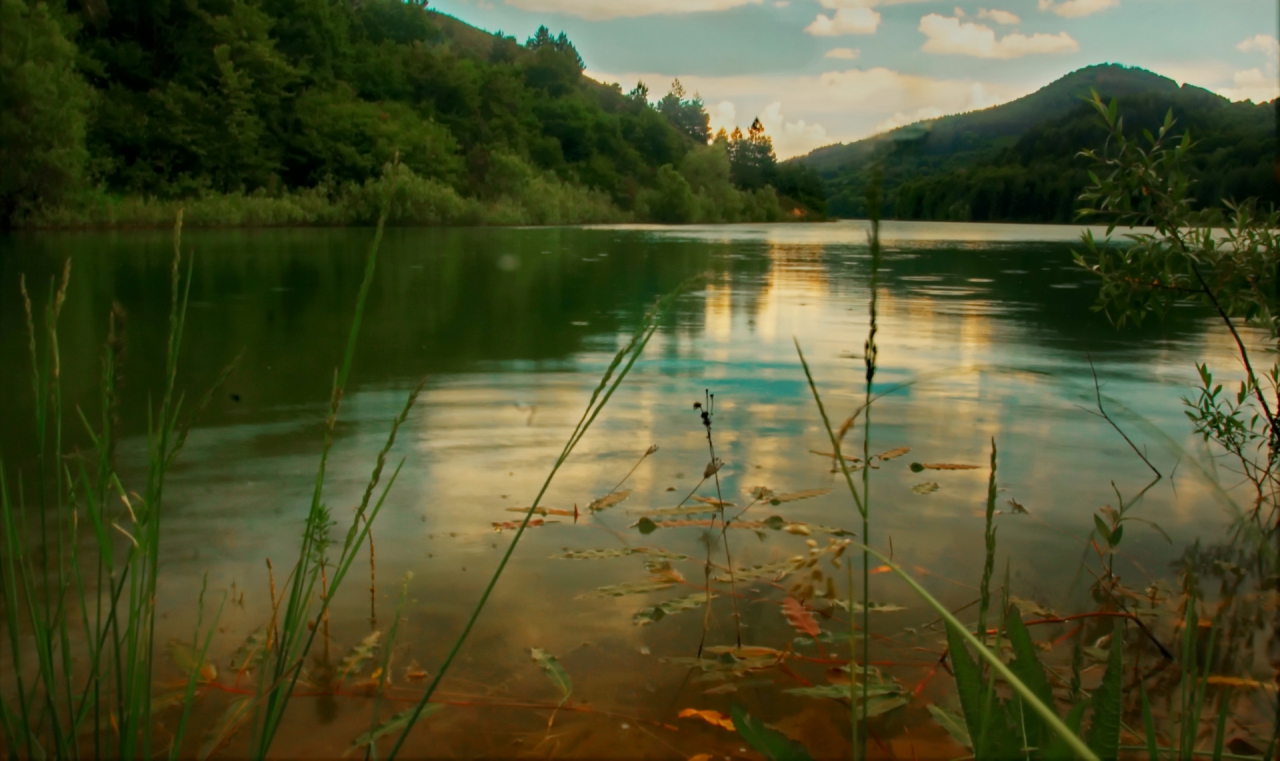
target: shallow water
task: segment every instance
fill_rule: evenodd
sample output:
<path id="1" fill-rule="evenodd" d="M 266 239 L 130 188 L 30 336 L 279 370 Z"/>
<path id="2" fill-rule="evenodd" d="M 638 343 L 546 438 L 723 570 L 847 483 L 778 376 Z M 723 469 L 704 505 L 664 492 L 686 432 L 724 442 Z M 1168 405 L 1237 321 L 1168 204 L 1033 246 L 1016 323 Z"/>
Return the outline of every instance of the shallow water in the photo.
<path id="1" fill-rule="evenodd" d="M 543 506 L 573 510 L 609 493 L 652 443 L 660 446 L 623 485 L 630 497 L 607 511 L 529 529 L 443 690 L 452 705 L 416 728 L 409 747 L 415 755 L 741 755 L 737 736 L 677 713 L 687 707 L 727 711 L 734 702 L 806 738 L 816 756 L 848 752 L 847 706 L 781 692 L 807 682 L 825 683 L 824 652 L 800 642 L 780 610 L 786 584 L 738 582 L 743 644 L 801 651 L 814 660 L 750 676 L 726 693 L 669 657 L 693 657 L 703 630 L 700 606 L 641 627 L 631 617 L 647 605 L 696 592 L 702 583 L 705 527 L 668 527 L 644 537 L 632 526 L 646 510 L 673 507 L 697 484 L 710 455 L 694 402 L 715 393 L 714 438 L 723 499 L 746 506 L 756 485 L 782 493 L 831 487 L 830 495 L 756 507 L 743 516 L 862 530 L 854 506 L 823 453 L 831 449 L 795 352 L 799 341 L 837 426 L 863 399 L 870 271 L 864 224 L 844 224 L 387 231 L 330 465 L 327 496 L 343 532 L 392 419 L 419 378 L 429 380 L 393 451 L 405 465 L 376 527 L 376 593 L 363 559 L 335 602 L 330 625 L 334 658 L 371 631 L 389 626 L 402 576 L 413 573 L 391 673 L 402 698 L 422 687 L 407 671 L 435 670 L 512 536 L 491 524 L 521 517 L 505 509 L 529 505 L 604 369 L 646 307 L 693 274 L 707 273 L 707 283 L 681 296 L 630 376 L 550 488 Z M 1096 411 L 1091 360 L 1108 410 L 1167 477 L 1134 509 L 1170 536 L 1132 526 L 1115 568 L 1132 588 L 1172 576 L 1171 564 L 1196 537 L 1221 537 L 1234 508 L 1214 484 L 1231 487 L 1192 435 L 1179 398 L 1192 392 L 1196 361 L 1209 361 L 1225 377 L 1239 374 L 1226 337 L 1203 312 L 1188 308 L 1162 324 L 1117 330 L 1091 308 L 1096 290 L 1070 257 L 1079 229 L 1049 226 L 885 223 L 870 452 L 912 447 L 872 472 L 870 541 L 916 572 L 953 609 L 977 597 L 991 441 L 998 445 L 1000 570 L 1008 566 L 1013 594 L 1068 612 L 1087 609 L 1090 577 L 1082 565 L 1095 509 L 1137 492 L 1152 479 L 1147 467 Z M 245 595 L 223 615 L 214 647 L 220 663 L 269 615 L 265 559 L 287 568 L 309 502 L 332 375 L 340 356 L 371 230 L 187 231 L 183 243 L 196 262 L 179 383 L 194 398 L 239 351 L 244 358 L 191 437 L 169 482 L 159 606 L 163 638 L 190 635 L 200 584 Z M 38 301 L 66 256 L 74 263 L 61 337 L 67 403 L 92 407 L 107 311 L 118 300 L 127 312 L 125 481 L 141 477 L 147 398 L 163 369 L 171 241 L 165 232 L 123 232 L 0 237 L 0 393 L 7 402 L 0 451 L 15 468 L 31 467 L 31 395 L 18 275 L 24 272 Z M 910 691 L 933 672 L 942 636 L 916 629 L 934 617 L 891 575 L 876 575 L 871 598 L 907 609 L 876 614 L 872 659 Z M 327 756 L 368 727 L 371 701 L 358 695 L 297 699 L 275 748 L 283 756 Z M 951 678 L 938 673 L 902 708 L 876 720 L 877 752 L 925 758 L 960 752 L 928 718 L 927 701 L 946 701 Z M 597 588 L 647 577 L 643 555 L 594 560 L 550 559 L 561 550 L 629 547 L 661 548 L 691 557 L 674 564 L 687 581 L 655 594 L 583 599 Z M 729 531 L 735 568 L 775 562 L 805 552 L 807 536 L 767 529 Z M 569 707 L 548 718 L 560 695 L 529 656 L 530 646 L 556 653 L 575 683 Z M 707 644 L 734 645 L 733 608 L 727 585 L 718 585 Z M 212 723 L 231 696 L 214 692 L 202 700 L 196 722 Z M 977 464 L 977 470 L 911 472 L 911 462 Z M 861 452 L 861 420 L 845 440 Z M 822 628 L 848 631 L 840 614 Z M 243 731 L 226 752 L 244 752 Z"/>

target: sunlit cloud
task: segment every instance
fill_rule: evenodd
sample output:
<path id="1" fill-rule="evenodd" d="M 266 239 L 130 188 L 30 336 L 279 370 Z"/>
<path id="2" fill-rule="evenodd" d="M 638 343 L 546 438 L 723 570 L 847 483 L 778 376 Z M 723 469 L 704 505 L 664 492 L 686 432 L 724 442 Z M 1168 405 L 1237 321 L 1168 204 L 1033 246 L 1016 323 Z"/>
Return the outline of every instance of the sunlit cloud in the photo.
<path id="1" fill-rule="evenodd" d="M 881 20 L 880 13 L 870 8 L 861 6 L 837 8 L 832 15 L 818 14 L 815 19 L 804 31 L 814 36 L 824 37 L 875 33 Z"/>
<path id="2" fill-rule="evenodd" d="M 1261 52 L 1275 57 L 1280 55 L 1280 40 L 1273 36 L 1264 34 L 1259 34 L 1253 37 L 1245 39 L 1236 46 L 1236 49 L 1242 52 Z"/>
<path id="3" fill-rule="evenodd" d="M 995 9 L 980 9 L 978 13 L 978 18 L 983 19 L 989 19 L 998 24 L 1005 25 L 1015 25 L 1020 23 L 1020 17 L 1013 13 L 1007 11 Z"/>
<path id="4" fill-rule="evenodd" d="M 1250 100 L 1256 103 L 1270 102 L 1280 96 L 1280 84 L 1274 74 L 1267 76 L 1260 67 L 1247 70 L 1234 72 L 1232 86 L 1217 88 L 1218 93 L 1234 101 Z"/>
<path id="5" fill-rule="evenodd" d="M 921 19 L 918 30 L 928 38 L 922 50 L 932 53 L 965 55 L 982 58 L 1010 59 L 1032 54 L 1046 54 L 1075 52 L 1079 50 L 1079 44 L 1065 32 L 1054 35 L 1039 33 L 1029 36 L 1018 33 L 1012 33 L 998 38 L 990 27 L 936 14 L 928 14 Z"/>
<path id="6" fill-rule="evenodd" d="M 829 50 L 824 54 L 824 58 L 833 59 L 850 60 L 854 60 L 858 58 L 861 52 L 857 49 L 842 47 Z"/>
<path id="7" fill-rule="evenodd" d="M 787 122 L 783 115 L 781 102 L 775 102 L 768 105 L 760 115 L 759 119 L 772 139 L 775 151 L 781 157 L 788 157 L 805 154 L 829 142 L 825 129 L 820 123 L 809 124 L 803 118 L 793 122 Z"/>
<path id="8" fill-rule="evenodd" d="M 1063 1 L 1047 0 L 1039 0 L 1039 10 L 1052 12 L 1059 16 L 1067 18 L 1074 18 L 1086 16 L 1106 10 L 1119 5 L 1119 0 L 1067 0 Z"/>
<path id="9" fill-rule="evenodd" d="M 763 0 L 504 0 L 507 5 L 527 11 L 564 14 L 591 20 L 599 20 L 623 17 L 637 17 L 664 14 L 684 14 L 726 10 L 746 5 L 760 5 Z"/>

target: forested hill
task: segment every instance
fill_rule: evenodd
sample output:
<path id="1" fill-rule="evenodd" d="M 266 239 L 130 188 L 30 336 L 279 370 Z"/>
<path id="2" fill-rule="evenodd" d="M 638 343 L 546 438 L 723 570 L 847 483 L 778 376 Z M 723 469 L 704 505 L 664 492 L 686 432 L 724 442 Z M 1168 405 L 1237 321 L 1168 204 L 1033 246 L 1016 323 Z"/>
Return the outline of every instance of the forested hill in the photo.
<path id="1" fill-rule="evenodd" d="M 876 170 L 883 172 L 884 214 L 890 218 L 971 221 L 1072 222 L 1076 199 L 1087 183 L 1087 161 L 1076 156 L 1082 148 L 1101 146 L 1105 136 L 1095 111 L 1084 101 L 1094 89 L 1105 99 L 1117 98 L 1127 129 L 1137 136 L 1144 127 L 1154 131 L 1170 108 L 1177 119 L 1176 133 L 1189 128 L 1196 146 L 1192 154 L 1194 191 L 1201 206 L 1253 196 L 1280 203 L 1274 171 L 1277 153 L 1275 107 L 1269 104 L 1233 103 L 1216 94 L 1139 69 L 1110 64 L 1080 69 L 1029 95 L 998 107 L 912 124 L 859 142 L 824 147 L 794 161 L 821 171 L 832 216 L 865 217 L 865 192 Z"/>
<path id="2" fill-rule="evenodd" d="M 815 174 L 798 167 L 779 168 L 764 130 L 712 137 L 702 102 L 678 86 L 652 106 L 643 84 L 628 92 L 583 76 L 584 63 L 569 38 L 543 28 L 522 44 L 512 37 L 477 29 L 411 0 L 0 0 L 0 220 L 30 225 L 160 224 L 186 205 L 188 223 L 233 224 L 362 223 L 390 201 L 393 221 L 412 223 L 571 223 L 633 219 L 677 222 L 773 219 L 821 212 L 822 190 Z"/>

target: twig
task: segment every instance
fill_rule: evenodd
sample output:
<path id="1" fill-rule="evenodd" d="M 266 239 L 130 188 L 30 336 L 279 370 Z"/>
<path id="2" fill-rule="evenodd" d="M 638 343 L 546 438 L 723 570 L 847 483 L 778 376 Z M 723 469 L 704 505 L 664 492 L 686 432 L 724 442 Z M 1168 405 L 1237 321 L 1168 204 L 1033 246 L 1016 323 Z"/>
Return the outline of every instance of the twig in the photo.
<path id="1" fill-rule="evenodd" d="M 1163 477 L 1159 471 L 1107 413 L 1103 406 L 1098 377 L 1091 356 L 1087 354 L 1095 387 L 1096 401 L 1100 416 L 1110 424 L 1132 449 L 1154 473 L 1158 480 Z"/>

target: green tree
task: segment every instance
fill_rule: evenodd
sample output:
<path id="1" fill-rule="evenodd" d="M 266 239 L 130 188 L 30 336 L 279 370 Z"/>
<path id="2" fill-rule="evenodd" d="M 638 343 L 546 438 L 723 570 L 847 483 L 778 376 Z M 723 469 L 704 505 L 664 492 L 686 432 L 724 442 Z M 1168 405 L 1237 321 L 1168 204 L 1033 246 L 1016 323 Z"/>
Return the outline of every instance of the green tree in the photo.
<path id="1" fill-rule="evenodd" d="M 739 129 L 735 129 L 729 143 L 729 153 L 734 184 L 743 189 L 758 190 L 774 183 L 777 172 L 777 161 L 773 150 L 772 141 L 757 117 L 749 128 L 748 134 L 744 137 Z"/>
<path id="2" fill-rule="evenodd" d="M 691 99 L 685 99 L 686 93 L 678 78 L 673 81 L 670 91 L 656 104 L 656 109 L 678 129 L 691 138 L 698 144 L 704 145 L 710 140 L 710 120 L 700 96 L 696 95 Z"/>
<path id="3" fill-rule="evenodd" d="M 58 18 L 45 3 L 22 0 L 0 0 L 0 225 L 6 224 L 16 212 L 59 202 L 82 181 L 86 158 L 85 139 L 86 116 L 90 101 L 90 90 L 75 69 L 77 50 L 67 38 Z"/>

